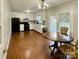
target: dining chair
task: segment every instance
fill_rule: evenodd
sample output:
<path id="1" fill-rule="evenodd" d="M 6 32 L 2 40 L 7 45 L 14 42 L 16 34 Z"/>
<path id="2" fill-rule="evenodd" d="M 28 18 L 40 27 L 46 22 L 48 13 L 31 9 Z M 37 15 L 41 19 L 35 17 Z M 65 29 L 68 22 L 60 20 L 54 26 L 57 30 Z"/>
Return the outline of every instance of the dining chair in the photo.
<path id="1" fill-rule="evenodd" d="M 68 28 L 66 27 L 61 27 L 60 29 L 60 33 L 64 35 L 68 35 L 67 32 L 68 32 Z"/>
<path id="2" fill-rule="evenodd" d="M 65 59 L 69 58 L 74 59 L 78 59 L 78 44 L 76 43 L 77 44 L 73 44 L 73 46 L 69 44 L 65 44 L 59 47 L 59 48 L 64 55 L 65 55 Z"/>
<path id="3" fill-rule="evenodd" d="M 60 27 L 60 33 L 59 31 L 60 34 L 68 36 L 67 31 L 68 33 L 68 28 L 66 27 Z M 60 46 L 64 44 L 62 43 L 60 43 Z"/>

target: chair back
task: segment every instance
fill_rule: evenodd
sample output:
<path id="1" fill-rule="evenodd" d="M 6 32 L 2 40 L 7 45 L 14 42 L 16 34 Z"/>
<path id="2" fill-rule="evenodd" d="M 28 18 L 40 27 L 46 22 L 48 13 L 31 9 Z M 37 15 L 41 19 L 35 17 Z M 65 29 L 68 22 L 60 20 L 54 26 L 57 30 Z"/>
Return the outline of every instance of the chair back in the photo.
<path id="1" fill-rule="evenodd" d="M 67 34 L 68 28 L 66 27 L 61 27 L 60 29 L 60 33 L 65 35 L 69 35 Z"/>

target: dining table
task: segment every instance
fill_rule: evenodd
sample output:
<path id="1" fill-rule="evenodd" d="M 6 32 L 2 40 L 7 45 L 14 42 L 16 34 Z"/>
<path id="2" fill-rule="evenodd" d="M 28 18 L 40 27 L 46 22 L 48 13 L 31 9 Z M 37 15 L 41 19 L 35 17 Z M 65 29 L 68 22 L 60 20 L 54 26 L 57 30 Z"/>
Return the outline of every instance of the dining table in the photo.
<path id="1" fill-rule="evenodd" d="M 53 49 L 51 53 L 51 56 L 53 52 L 54 54 L 54 50 L 57 49 L 60 51 L 58 44 L 59 43 L 65 43 L 72 44 L 70 43 L 74 40 L 73 39 L 71 35 L 66 35 L 62 34 L 59 32 L 47 32 L 43 34 L 45 38 L 47 38 L 49 40 L 54 42 L 55 43 L 50 46 L 49 44 L 49 48 L 52 47 L 53 47 Z"/>

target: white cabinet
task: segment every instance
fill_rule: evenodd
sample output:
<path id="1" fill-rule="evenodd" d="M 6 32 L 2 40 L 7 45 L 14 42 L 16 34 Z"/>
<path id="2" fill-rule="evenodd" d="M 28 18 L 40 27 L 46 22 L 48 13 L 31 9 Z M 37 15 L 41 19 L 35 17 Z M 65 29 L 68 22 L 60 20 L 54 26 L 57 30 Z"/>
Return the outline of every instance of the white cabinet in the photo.
<path id="1" fill-rule="evenodd" d="M 40 24 L 34 24 L 34 30 L 35 30 L 40 33 L 43 33 L 43 28 L 45 28 L 45 26 Z"/>
<path id="2" fill-rule="evenodd" d="M 34 30 L 38 32 L 42 33 L 40 24 L 34 24 Z"/>
<path id="3" fill-rule="evenodd" d="M 30 22 L 29 25 L 30 23 L 30 30 L 32 30 L 34 28 L 34 24 Z"/>

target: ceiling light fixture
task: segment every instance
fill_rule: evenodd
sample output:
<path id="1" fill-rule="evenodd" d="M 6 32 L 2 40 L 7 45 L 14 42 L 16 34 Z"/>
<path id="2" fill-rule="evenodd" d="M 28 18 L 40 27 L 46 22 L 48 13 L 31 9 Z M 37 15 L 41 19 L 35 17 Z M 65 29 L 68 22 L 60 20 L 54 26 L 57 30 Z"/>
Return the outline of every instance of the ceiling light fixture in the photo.
<path id="1" fill-rule="evenodd" d="M 45 9 L 50 6 L 44 1 L 46 0 L 41 0 L 41 2 L 38 6 L 39 9 Z"/>
<path id="2" fill-rule="evenodd" d="M 26 13 L 30 13 L 32 11 L 28 10 L 25 10 Z"/>
<path id="3" fill-rule="evenodd" d="M 48 7 L 50 6 L 46 3 L 44 3 L 44 6 Z"/>
<path id="4" fill-rule="evenodd" d="M 41 9 L 41 5 L 39 3 L 38 8 Z"/>
<path id="5" fill-rule="evenodd" d="M 30 13 L 30 10 L 26 10 L 27 13 Z"/>

